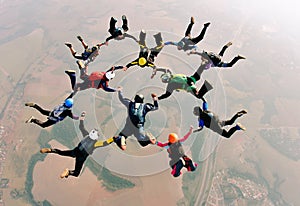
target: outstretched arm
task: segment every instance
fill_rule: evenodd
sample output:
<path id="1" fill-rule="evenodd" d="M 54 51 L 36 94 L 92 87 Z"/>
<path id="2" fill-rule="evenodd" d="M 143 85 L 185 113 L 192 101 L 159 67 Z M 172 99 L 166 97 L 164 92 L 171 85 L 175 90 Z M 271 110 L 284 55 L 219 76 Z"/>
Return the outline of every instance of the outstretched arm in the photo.
<path id="1" fill-rule="evenodd" d="M 110 138 L 106 139 L 108 140 L 101 141 L 103 140 L 99 140 L 94 144 L 94 148 L 103 147 L 107 146 L 114 142 L 113 137 Z"/>
<path id="2" fill-rule="evenodd" d="M 84 121 L 86 113 L 84 110 L 81 114 L 80 119 L 79 117 L 80 121 L 79 128 L 83 136 L 84 137 L 88 135 L 89 134 L 87 130 L 85 129 L 84 125 Z"/>
<path id="3" fill-rule="evenodd" d="M 190 136 L 193 131 L 193 126 L 190 126 L 190 128 L 188 132 L 184 137 L 179 140 L 181 142 L 183 142 Z"/>
<path id="4" fill-rule="evenodd" d="M 169 73 L 172 74 L 172 71 L 169 69 L 164 68 L 160 68 L 154 67 L 153 70 L 152 74 L 151 79 L 155 76 L 158 71 L 161 72 L 165 73 Z"/>
<path id="5" fill-rule="evenodd" d="M 128 107 L 130 102 L 132 102 L 128 99 L 123 97 L 122 88 L 120 87 L 118 87 L 118 95 L 119 99 L 123 105 L 124 104 L 127 108 Z"/>
<path id="6" fill-rule="evenodd" d="M 126 38 L 130 38 L 137 42 L 139 41 L 132 35 L 125 33 L 123 34 L 125 38 L 128 37 Z"/>
<path id="7" fill-rule="evenodd" d="M 115 92 L 116 90 L 116 89 L 109 87 L 105 81 L 101 81 L 100 83 L 102 88 L 104 89 L 102 90 L 105 90 L 107 92 Z"/>
<path id="8" fill-rule="evenodd" d="M 165 147 L 167 150 L 169 146 L 168 143 L 162 143 L 158 141 L 157 140 L 155 144 L 160 147 Z"/>
<path id="9" fill-rule="evenodd" d="M 177 46 L 179 44 L 177 42 L 169 41 L 168 41 L 163 44 L 165 45 L 173 45 Z"/>

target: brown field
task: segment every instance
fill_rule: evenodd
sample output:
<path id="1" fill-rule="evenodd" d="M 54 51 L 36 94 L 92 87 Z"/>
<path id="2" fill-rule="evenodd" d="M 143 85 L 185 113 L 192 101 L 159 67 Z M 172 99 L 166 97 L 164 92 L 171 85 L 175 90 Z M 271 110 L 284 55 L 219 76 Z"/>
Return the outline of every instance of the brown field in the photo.
<path id="1" fill-rule="evenodd" d="M 66 157 L 59 156 L 55 154 L 48 154 L 44 161 L 37 164 L 34 170 L 34 186 L 32 191 L 35 199 L 41 201 L 46 199 L 55 205 L 118 205 L 125 202 L 128 205 L 151 205 L 156 204 L 171 205 L 175 205 L 178 200 L 183 197 L 181 189 L 181 178 L 174 179 L 170 174 L 170 170 L 155 175 L 142 177 L 130 178 L 136 185 L 133 189 L 129 189 L 113 192 L 108 192 L 101 186 L 101 182 L 85 167 L 79 178 L 70 177 L 66 179 L 60 179 L 59 176 L 62 171 L 66 168 L 72 169 L 74 166 L 74 159 Z M 67 149 L 63 146 L 54 140 L 50 142 L 51 146 L 63 149 Z M 156 190 L 158 186 L 160 189 Z"/>

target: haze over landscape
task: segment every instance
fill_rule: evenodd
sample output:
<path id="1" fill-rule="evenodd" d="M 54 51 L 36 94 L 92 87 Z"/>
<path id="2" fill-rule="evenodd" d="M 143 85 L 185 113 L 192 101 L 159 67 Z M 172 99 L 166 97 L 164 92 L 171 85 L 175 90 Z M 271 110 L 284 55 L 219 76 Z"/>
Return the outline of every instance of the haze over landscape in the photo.
<path id="1" fill-rule="evenodd" d="M 207 205 L 211 206 L 234 205 L 259 205 L 263 206 L 300 205 L 299 191 L 300 181 L 300 128 L 299 115 L 300 95 L 299 91 L 300 69 L 299 63 L 300 49 L 299 1 L 239 1 L 235 0 L 189 1 L 164 0 L 158 1 L 144 1 L 130 0 L 125 2 L 88 0 L 84 1 L 66 1 L 0 0 L 0 79 L 1 83 L 0 98 L 0 206 L 51 205 L 161 205 Z M 201 85 L 206 78 L 215 87 L 207 96 L 209 109 L 217 113 L 220 118 L 229 118 L 240 109 L 246 109 L 248 114 L 237 120 L 247 127 L 247 131 L 235 133 L 230 139 L 225 139 L 206 129 L 191 136 L 184 144 L 185 151 L 199 166 L 195 172 L 188 174 L 184 168 L 180 178 L 173 178 L 168 163 L 168 155 L 165 150 L 152 146 L 141 148 L 133 137 L 127 138 L 128 149 L 124 153 L 113 144 L 108 147 L 96 150 L 86 163 L 79 178 L 60 179 L 59 174 L 66 168 L 74 168 L 74 159 L 53 155 L 46 155 L 38 153 L 41 147 L 74 148 L 82 138 L 78 128 L 78 122 L 67 119 L 47 129 L 42 129 L 32 124 L 24 124 L 25 120 L 32 115 L 40 119 L 46 119 L 31 108 L 24 107 L 24 102 L 33 101 L 50 110 L 61 103 L 71 91 L 69 80 L 64 71 L 72 68 L 79 74 L 75 60 L 64 43 L 70 41 L 79 53 L 83 50 L 76 36 L 81 35 L 90 46 L 104 41 L 108 35 L 109 18 L 115 17 L 120 27 L 123 13 L 128 17 L 130 33 L 137 37 L 141 28 L 147 31 L 146 41 L 150 48 L 155 44 L 153 34 L 161 31 L 164 41 L 181 39 L 192 15 L 196 19 L 191 35 L 196 36 L 205 22 L 211 22 L 204 38 L 198 45 L 198 50 L 218 52 L 229 40 L 234 43 L 225 53 L 223 60 L 227 61 L 239 54 L 247 57 L 228 69 L 213 68 L 204 72 L 197 86 Z M 73 113 L 78 114 L 82 111 L 87 111 L 86 125 L 88 129 L 99 128 L 104 139 L 115 135 L 123 128 L 127 110 L 119 101 L 116 93 L 106 93 L 102 90 L 89 90 L 77 93 Z M 168 132 L 176 132 L 183 136 L 188 130 L 190 125 L 197 126 L 197 119 L 192 112 L 193 107 L 202 103 L 191 95 L 182 91 L 173 93 L 169 99 L 159 101 L 159 110 L 148 115 L 146 129 L 152 132 L 162 142 L 167 141 Z M 161 82 L 158 75 L 150 80 L 152 69 L 133 67 L 125 71 L 118 71 L 116 77 L 110 83 L 111 87 L 123 86 L 124 97 L 132 98 L 137 91 L 143 93 L 147 102 L 151 102 L 150 93 L 163 94 L 166 85 Z M 138 56 L 139 47 L 133 40 L 126 39 L 121 41 L 111 40 L 108 46 L 101 47 L 100 54 L 89 66 L 89 71 L 105 71 L 114 65 L 125 65 Z M 201 63 L 199 56 L 188 55 L 172 46 L 165 46 L 156 60 L 156 65 L 172 69 L 173 73 L 192 74 Z"/>

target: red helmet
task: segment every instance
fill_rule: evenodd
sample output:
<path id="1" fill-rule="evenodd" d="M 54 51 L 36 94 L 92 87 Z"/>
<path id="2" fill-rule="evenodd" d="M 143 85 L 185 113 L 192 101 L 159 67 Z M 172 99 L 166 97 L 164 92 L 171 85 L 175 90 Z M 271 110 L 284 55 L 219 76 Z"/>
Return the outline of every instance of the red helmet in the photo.
<path id="1" fill-rule="evenodd" d="M 175 133 L 171 133 L 170 132 L 169 137 L 168 139 L 170 143 L 174 143 L 178 141 L 178 135 Z"/>

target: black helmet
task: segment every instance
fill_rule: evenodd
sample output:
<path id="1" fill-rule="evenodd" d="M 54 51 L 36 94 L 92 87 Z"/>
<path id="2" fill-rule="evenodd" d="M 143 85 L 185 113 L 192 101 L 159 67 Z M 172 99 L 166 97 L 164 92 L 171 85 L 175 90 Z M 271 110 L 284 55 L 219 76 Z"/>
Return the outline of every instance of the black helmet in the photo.
<path id="1" fill-rule="evenodd" d="M 143 103 L 144 101 L 144 96 L 141 94 L 136 94 L 135 98 L 134 96 L 134 101 L 137 103 Z"/>
<path id="2" fill-rule="evenodd" d="M 201 107 L 197 106 L 195 108 L 194 106 L 193 114 L 197 116 L 199 116 L 202 112 L 202 111 Z"/>
<path id="3" fill-rule="evenodd" d="M 97 47 L 95 46 L 93 46 L 92 49 L 93 52 L 97 50 Z"/>

